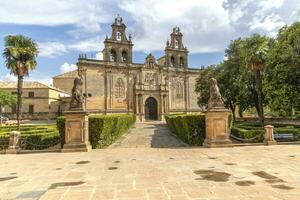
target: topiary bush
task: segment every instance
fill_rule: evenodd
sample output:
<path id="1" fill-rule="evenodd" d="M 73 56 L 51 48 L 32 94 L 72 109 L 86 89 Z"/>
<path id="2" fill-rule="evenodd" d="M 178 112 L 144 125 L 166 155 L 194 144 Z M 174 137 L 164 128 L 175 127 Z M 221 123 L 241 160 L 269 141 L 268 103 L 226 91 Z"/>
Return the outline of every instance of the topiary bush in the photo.
<path id="1" fill-rule="evenodd" d="M 133 114 L 117 114 L 115 115 L 90 115 L 89 118 L 89 139 L 93 149 L 108 147 L 107 146 L 111 144 L 130 128 L 135 122 L 137 117 Z M 60 117 L 58 118 L 57 119 L 57 125 L 60 135 L 60 136 L 64 138 L 65 132 L 65 119 L 64 117 Z"/>
<path id="2" fill-rule="evenodd" d="M 167 115 L 166 114 L 165 119 L 170 130 L 182 140 L 188 144 L 196 146 L 201 146 L 204 141 L 205 137 L 205 115 L 203 114 L 181 114 L 179 115 Z"/>

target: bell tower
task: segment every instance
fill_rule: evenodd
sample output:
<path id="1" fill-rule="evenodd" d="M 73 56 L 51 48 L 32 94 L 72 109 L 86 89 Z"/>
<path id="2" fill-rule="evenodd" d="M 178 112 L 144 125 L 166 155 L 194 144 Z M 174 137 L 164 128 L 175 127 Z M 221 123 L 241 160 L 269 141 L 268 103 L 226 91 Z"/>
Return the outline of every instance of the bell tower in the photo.
<path id="1" fill-rule="evenodd" d="M 133 45 L 131 39 L 131 34 L 127 39 L 126 32 L 126 26 L 123 22 L 123 21 L 122 17 L 118 16 L 115 20 L 113 24 L 111 25 L 112 29 L 111 36 L 108 38 L 107 36 L 104 42 L 105 47 L 103 51 L 103 59 L 104 61 L 120 63 L 132 63 L 132 49 Z"/>
<path id="2" fill-rule="evenodd" d="M 165 53 L 166 65 L 170 67 L 181 68 L 187 68 L 188 66 L 188 51 L 186 47 L 184 47 L 182 39 L 183 35 L 180 31 L 180 28 L 176 26 L 176 27 L 173 28 L 173 32 L 170 35 L 170 41 L 169 39 L 166 43 Z"/>

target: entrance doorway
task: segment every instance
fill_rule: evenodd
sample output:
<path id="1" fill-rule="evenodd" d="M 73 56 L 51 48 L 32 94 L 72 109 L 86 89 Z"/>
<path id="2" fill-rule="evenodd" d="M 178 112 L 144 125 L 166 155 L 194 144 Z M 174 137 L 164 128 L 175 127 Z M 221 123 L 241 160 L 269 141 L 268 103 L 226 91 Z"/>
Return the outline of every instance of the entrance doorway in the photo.
<path id="1" fill-rule="evenodd" d="M 152 97 L 150 97 L 146 100 L 145 105 L 145 119 L 148 120 L 158 120 L 157 103 L 156 99 Z"/>

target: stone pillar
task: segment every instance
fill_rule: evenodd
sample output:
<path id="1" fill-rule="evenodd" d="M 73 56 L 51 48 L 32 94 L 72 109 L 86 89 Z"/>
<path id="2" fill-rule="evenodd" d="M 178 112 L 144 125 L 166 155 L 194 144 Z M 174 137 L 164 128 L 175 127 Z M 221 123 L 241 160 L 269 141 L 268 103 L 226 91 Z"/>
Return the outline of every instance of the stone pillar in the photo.
<path id="1" fill-rule="evenodd" d="M 204 140 L 203 146 L 206 147 L 212 148 L 213 147 L 225 147 L 232 146 L 232 142 L 229 138 L 229 133 L 228 118 L 229 112 L 227 109 L 223 108 L 212 108 L 205 113 L 206 134 L 205 142 Z"/>
<path id="2" fill-rule="evenodd" d="M 18 153 L 20 149 L 19 146 L 20 132 L 16 131 L 12 131 L 10 134 L 9 139 L 9 146 L 5 153 L 8 154 L 16 154 Z"/>
<path id="3" fill-rule="evenodd" d="M 63 114 L 65 114 L 65 143 L 63 146 L 62 152 L 87 152 L 91 150 L 91 146 L 89 141 L 88 122 L 88 116 L 86 112 L 84 111 L 67 111 Z"/>
<path id="4" fill-rule="evenodd" d="M 270 125 L 266 125 L 265 127 L 264 125 L 264 143 L 267 145 L 276 145 L 277 143 L 275 139 L 274 140 L 274 136 L 273 131 L 274 127 Z"/>

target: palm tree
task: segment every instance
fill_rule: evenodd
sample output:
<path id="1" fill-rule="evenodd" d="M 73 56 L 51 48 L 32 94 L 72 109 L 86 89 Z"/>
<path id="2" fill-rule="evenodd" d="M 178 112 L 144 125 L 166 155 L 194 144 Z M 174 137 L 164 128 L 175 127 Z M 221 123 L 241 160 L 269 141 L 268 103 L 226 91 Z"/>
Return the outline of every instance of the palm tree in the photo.
<path id="1" fill-rule="evenodd" d="M 255 81 L 255 88 L 257 95 L 256 106 L 258 113 L 260 122 L 263 127 L 264 123 L 263 98 L 262 74 L 264 64 L 265 65 L 270 47 L 270 40 L 268 37 L 259 35 L 258 34 L 254 34 L 254 35 L 248 38 L 246 38 L 244 51 L 245 49 L 245 55 L 246 63 L 250 70 L 253 72 Z"/>
<path id="2" fill-rule="evenodd" d="M 5 62 L 6 66 L 11 72 L 13 74 L 17 77 L 18 81 L 17 86 L 17 130 L 20 131 L 20 122 L 22 111 L 22 102 L 23 82 L 24 76 L 28 75 L 29 71 L 35 68 L 37 64 L 36 59 L 38 52 L 37 44 L 30 38 L 26 37 L 22 35 L 9 35 L 4 38 L 5 44 L 5 48 L 3 54 L 4 59 L 5 57 Z"/>

